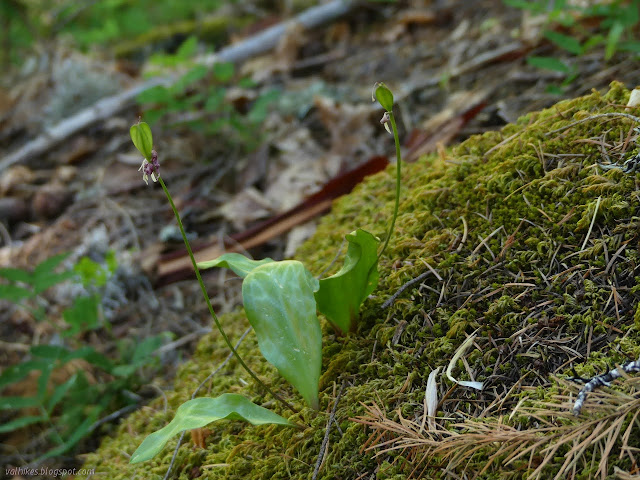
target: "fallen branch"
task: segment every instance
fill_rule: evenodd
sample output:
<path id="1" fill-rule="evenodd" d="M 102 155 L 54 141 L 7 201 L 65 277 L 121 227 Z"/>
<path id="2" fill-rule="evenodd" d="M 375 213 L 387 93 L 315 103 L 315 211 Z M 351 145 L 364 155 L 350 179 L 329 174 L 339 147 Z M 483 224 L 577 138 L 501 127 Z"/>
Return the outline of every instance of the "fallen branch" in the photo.
<path id="1" fill-rule="evenodd" d="M 24 162 L 44 154 L 71 136 L 97 122 L 108 118 L 130 106 L 134 98 L 142 92 L 158 85 L 171 86 L 178 78 L 177 74 L 161 78 L 156 78 L 143 82 L 120 94 L 102 99 L 91 106 L 47 129 L 38 137 L 5 157 L 0 163 L 0 172 L 15 164 Z M 222 49 L 217 53 L 197 58 L 195 62 L 209 67 L 218 62 L 229 62 L 238 63 L 273 49 L 291 26 L 299 24 L 306 28 L 314 28 L 340 17 L 351 11 L 357 3 L 353 0 L 335 0 L 324 5 L 310 8 L 291 20 L 285 21 L 264 30 L 245 40 Z"/>

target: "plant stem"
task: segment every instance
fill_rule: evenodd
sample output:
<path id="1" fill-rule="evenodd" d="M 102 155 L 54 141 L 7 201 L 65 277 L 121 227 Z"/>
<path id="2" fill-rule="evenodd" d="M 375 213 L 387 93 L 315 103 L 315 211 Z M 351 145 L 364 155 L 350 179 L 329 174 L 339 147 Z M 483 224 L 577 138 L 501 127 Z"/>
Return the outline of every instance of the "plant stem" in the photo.
<path id="1" fill-rule="evenodd" d="M 290 403 L 283 399 L 269 388 L 264 382 L 260 380 L 254 372 L 249 368 L 233 346 L 223 329 L 219 320 L 213 308 L 207 292 L 185 231 L 180 216 L 169 192 L 161 177 L 158 174 L 158 179 L 167 197 L 178 223 L 188 254 L 190 258 L 198 281 L 207 304 L 208 309 L 215 323 L 225 342 L 233 354 L 238 360 L 240 364 L 254 380 L 276 399 L 292 411 L 297 413 L 298 411 Z"/>
<path id="2" fill-rule="evenodd" d="M 392 219 L 387 236 L 386 237 L 385 242 L 378 256 L 378 262 L 386 249 L 393 232 L 399 209 L 399 204 L 401 185 L 401 155 L 399 137 L 393 112 L 389 111 L 389 120 L 391 124 L 394 138 L 396 153 L 396 193 L 394 210 Z"/>

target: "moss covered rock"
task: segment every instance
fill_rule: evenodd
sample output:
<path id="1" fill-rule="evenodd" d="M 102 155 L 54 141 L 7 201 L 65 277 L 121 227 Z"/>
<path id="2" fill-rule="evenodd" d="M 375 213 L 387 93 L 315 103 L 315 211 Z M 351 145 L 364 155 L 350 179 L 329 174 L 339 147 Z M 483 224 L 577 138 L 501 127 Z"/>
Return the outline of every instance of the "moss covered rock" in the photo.
<path id="1" fill-rule="evenodd" d="M 577 375 L 588 377 L 640 356 L 637 284 L 640 230 L 638 175 L 617 169 L 603 170 L 597 163 L 622 163 L 637 153 L 633 119 L 618 114 L 635 114 L 625 106 L 630 93 L 618 83 L 604 96 L 597 92 L 526 116 L 501 130 L 474 137 L 439 156 L 430 156 L 403 168 L 403 190 L 397 229 L 381 262 L 380 286 L 365 303 L 357 334 L 339 338 L 325 325 L 319 414 L 311 410 L 260 356 L 252 333 L 238 348 L 251 368 L 301 410 L 293 415 L 261 392 L 232 358 L 214 377 L 206 394 L 241 393 L 306 427 L 300 430 L 269 426 L 255 427 L 236 422 L 212 424 L 203 449 L 194 446 L 188 437 L 178 451 L 170 478 L 311 479 L 323 444 L 329 413 L 342 390 L 317 479 L 490 478 L 550 478 L 567 475 L 583 478 L 612 475 L 616 468 L 628 472 L 634 467 L 630 447 L 640 447 L 636 417 L 640 404 L 632 394 L 639 383 L 626 379 L 590 396 L 580 416 L 572 417 L 571 402 L 580 385 L 565 378 Z M 171 461 L 176 438 L 156 459 L 132 466 L 127 460 L 146 435 L 168 423 L 176 409 L 229 354 L 217 332 L 202 339 L 194 358 L 182 368 L 166 404 L 161 398 L 127 418 L 114 438 L 109 438 L 85 461 L 106 479 L 162 479 Z M 297 255 L 316 275 L 330 265 L 345 235 L 359 226 L 383 237 L 393 209 L 394 168 L 370 178 L 338 203 Z M 455 385 L 442 374 L 464 340 L 475 331 L 475 341 L 451 369 L 457 379 L 484 381 L 483 392 Z M 429 374 L 441 366 L 435 383 L 439 401 L 436 420 L 425 418 L 425 391 Z M 249 326 L 241 312 L 221 318 L 233 341 Z"/>

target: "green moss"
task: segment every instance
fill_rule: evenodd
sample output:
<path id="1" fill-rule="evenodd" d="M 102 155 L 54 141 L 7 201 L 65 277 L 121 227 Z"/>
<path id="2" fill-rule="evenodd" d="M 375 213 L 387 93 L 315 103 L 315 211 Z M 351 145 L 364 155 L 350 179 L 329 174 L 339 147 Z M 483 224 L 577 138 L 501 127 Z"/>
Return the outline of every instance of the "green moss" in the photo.
<path id="1" fill-rule="evenodd" d="M 551 375 L 572 376 L 571 366 L 587 377 L 640 354 L 639 288 L 635 288 L 640 266 L 637 177 L 612 170 L 603 173 L 596 165 L 602 155 L 593 142 L 604 142 L 617 152 L 634 125 L 627 119 L 611 118 L 588 121 L 554 133 L 547 133 L 598 113 L 622 111 L 630 93 L 615 82 L 604 96 L 596 93 L 527 115 L 502 130 L 474 137 L 449 151 L 445 158 L 430 156 L 403 167 L 402 199 L 396 232 L 380 264 L 380 287 L 365 303 L 357 335 L 336 338 L 325 325 L 320 414 L 307 409 L 297 395 L 260 356 L 253 334 L 248 336 L 238 351 L 257 374 L 302 411 L 292 416 L 260 391 L 233 359 L 215 376 L 207 394 L 241 393 L 306 427 L 300 431 L 266 426 L 252 427 L 236 422 L 215 424 L 204 451 L 184 442 L 175 464 L 173 478 L 231 479 L 310 479 L 320 450 L 330 409 L 342 382 L 347 382 L 335 417 L 342 431 L 331 429 L 327 454 L 319 478 L 365 478 L 406 479 L 418 464 L 424 478 L 445 478 L 446 461 L 437 456 L 420 465 L 419 451 L 401 450 L 377 456 L 364 448 L 372 431 L 349 419 L 365 415 L 365 406 L 375 402 L 391 420 L 421 418 L 427 377 L 436 367 L 446 367 L 467 334 L 477 331 L 477 340 L 453 371 L 461 379 L 486 380 L 488 387 L 482 393 L 459 387 L 441 403 L 438 417 L 495 424 L 502 422 L 525 429 L 534 427 L 530 415 L 511 414 L 518 403 L 553 402 L 556 395 L 568 393 Z M 156 459 L 136 466 L 128 465 L 128 457 L 146 435 L 167 423 L 173 412 L 228 354 L 218 334 L 213 333 L 203 338 L 192 360 L 180 369 L 166 412 L 161 398 L 126 419 L 115 438 L 106 438 L 98 451 L 88 456 L 86 464 L 107 478 L 161 479 L 169 464 L 175 441 Z M 315 236 L 295 255 L 315 273 L 323 271 L 333 258 L 345 235 L 359 226 L 383 237 L 393 208 L 394 166 L 371 177 L 335 204 L 333 212 L 323 219 Z M 524 478 L 533 471 L 525 459 L 504 468 L 496 461 L 480 478 Z M 478 450 L 456 474 L 474 477 L 501 445 L 499 441 Z M 431 268 L 437 272 L 401 294 L 389 309 L 381 305 L 406 282 Z M 248 326 L 240 312 L 221 318 L 234 342 Z M 578 464 L 581 479 L 593 474 L 601 449 L 587 448 L 589 460 Z M 609 475 L 615 466 L 629 469 L 628 456 L 620 456 L 619 441 L 610 454 Z M 548 478 L 558 471 L 567 449 L 561 448 L 543 472 Z M 556 418 L 551 421 L 576 425 L 584 419 Z M 440 376 L 441 396 L 451 385 Z"/>

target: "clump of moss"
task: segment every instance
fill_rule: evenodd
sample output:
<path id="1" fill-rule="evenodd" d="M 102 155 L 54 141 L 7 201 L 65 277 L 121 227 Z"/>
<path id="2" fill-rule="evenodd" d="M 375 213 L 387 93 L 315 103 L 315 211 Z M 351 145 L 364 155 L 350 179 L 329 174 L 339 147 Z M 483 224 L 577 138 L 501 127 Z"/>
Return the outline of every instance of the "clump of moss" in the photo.
<path id="1" fill-rule="evenodd" d="M 604 96 L 598 92 L 527 115 L 500 131 L 473 137 L 441 157 L 431 156 L 404 168 L 402 201 L 395 234 L 381 262 L 380 288 L 365 302 L 357 335 L 339 338 L 325 328 L 319 415 L 309 409 L 261 357 L 252 336 L 246 339 L 238 351 L 255 371 L 301 409 L 292 416 L 257 390 L 233 360 L 213 379 L 208 395 L 239 392 L 306 426 L 300 431 L 274 427 L 250 427 L 235 421 L 213 425 L 205 450 L 183 444 L 173 469 L 175 478 L 237 479 L 311 478 L 324 436 L 327 419 L 341 385 L 346 385 L 334 418 L 341 429 L 331 428 L 328 449 L 318 478 L 407 478 L 420 472 L 426 478 L 446 477 L 447 463 L 436 455 L 425 464 L 417 449 L 399 449 L 376 456 L 364 447 L 390 439 L 391 431 L 375 433 L 351 419 L 365 415 L 374 402 L 390 418 L 418 421 L 422 417 L 425 388 L 430 371 L 446 365 L 469 333 L 477 332 L 475 343 L 455 369 L 457 377 L 485 381 L 482 393 L 459 387 L 444 395 L 451 386 L 440 378 L 439 424 L 458 432 L 466 420 L 491 425 L 506 424 L 523 431 L 533 427 L 533 415 L 512 414 L 522 402 L 549 401 L 572 388 L 552 377 L 572 375 L 571 367 L 586 377 L 637 356 L 640 349 L 637 278 L 640 274 L 638 177 L 597 167 L 604 153 L 621 164 L 635 146 L 632 122 L 620 117 L 600 118 L 570 126 L 572 122 L 602 113 L 623 111 L 630 92 L 615 82 Z M 218 335 L 212 333 L 203 339 L 193 359 L 182 368 L 165 412 L 160 399 L 126 419 L 116 437 L 105 440 L 98 451 L 88 456 L 86 464 L 107 477 L 160 479 L 168 467 L 175 442 L 154 460 L 131 467 L 127 459 L 146 435 L 163 425 L 228 353 Z M 317 274 L 332 260 L 345 234 L 360 226 L 382 237 L 394 206 L 393 170 L 370 177 L 351 194 L 338 201 L 312 238 L 295 255 Z M 499 442 L 490 442 L 456 468 L 484 478 L 525 478 L 540 466 L 523 460 L 502 471 L 499 462 L 487 463 L 487 458 L 499 458 Z M 248 325 L 240 312 L 222 318 L 232 337 L 238 338 Z M 400 295 L 388 309 L 382 306 L 404 283 L 431 269 L 434 273 Z M 609 455 L 608 474 L 616 466 L 628 470 L 629 462 L 618 441 Z M 543 475 L 559 472 L 564 446 L 555 461 L 542 466 Z M 587 446 L 589 461 L 584 471 L 588 478 L 592 454 L 597 465 L 601 450 Z M 578 427 L 583 418 L 561 420 Z"/>

